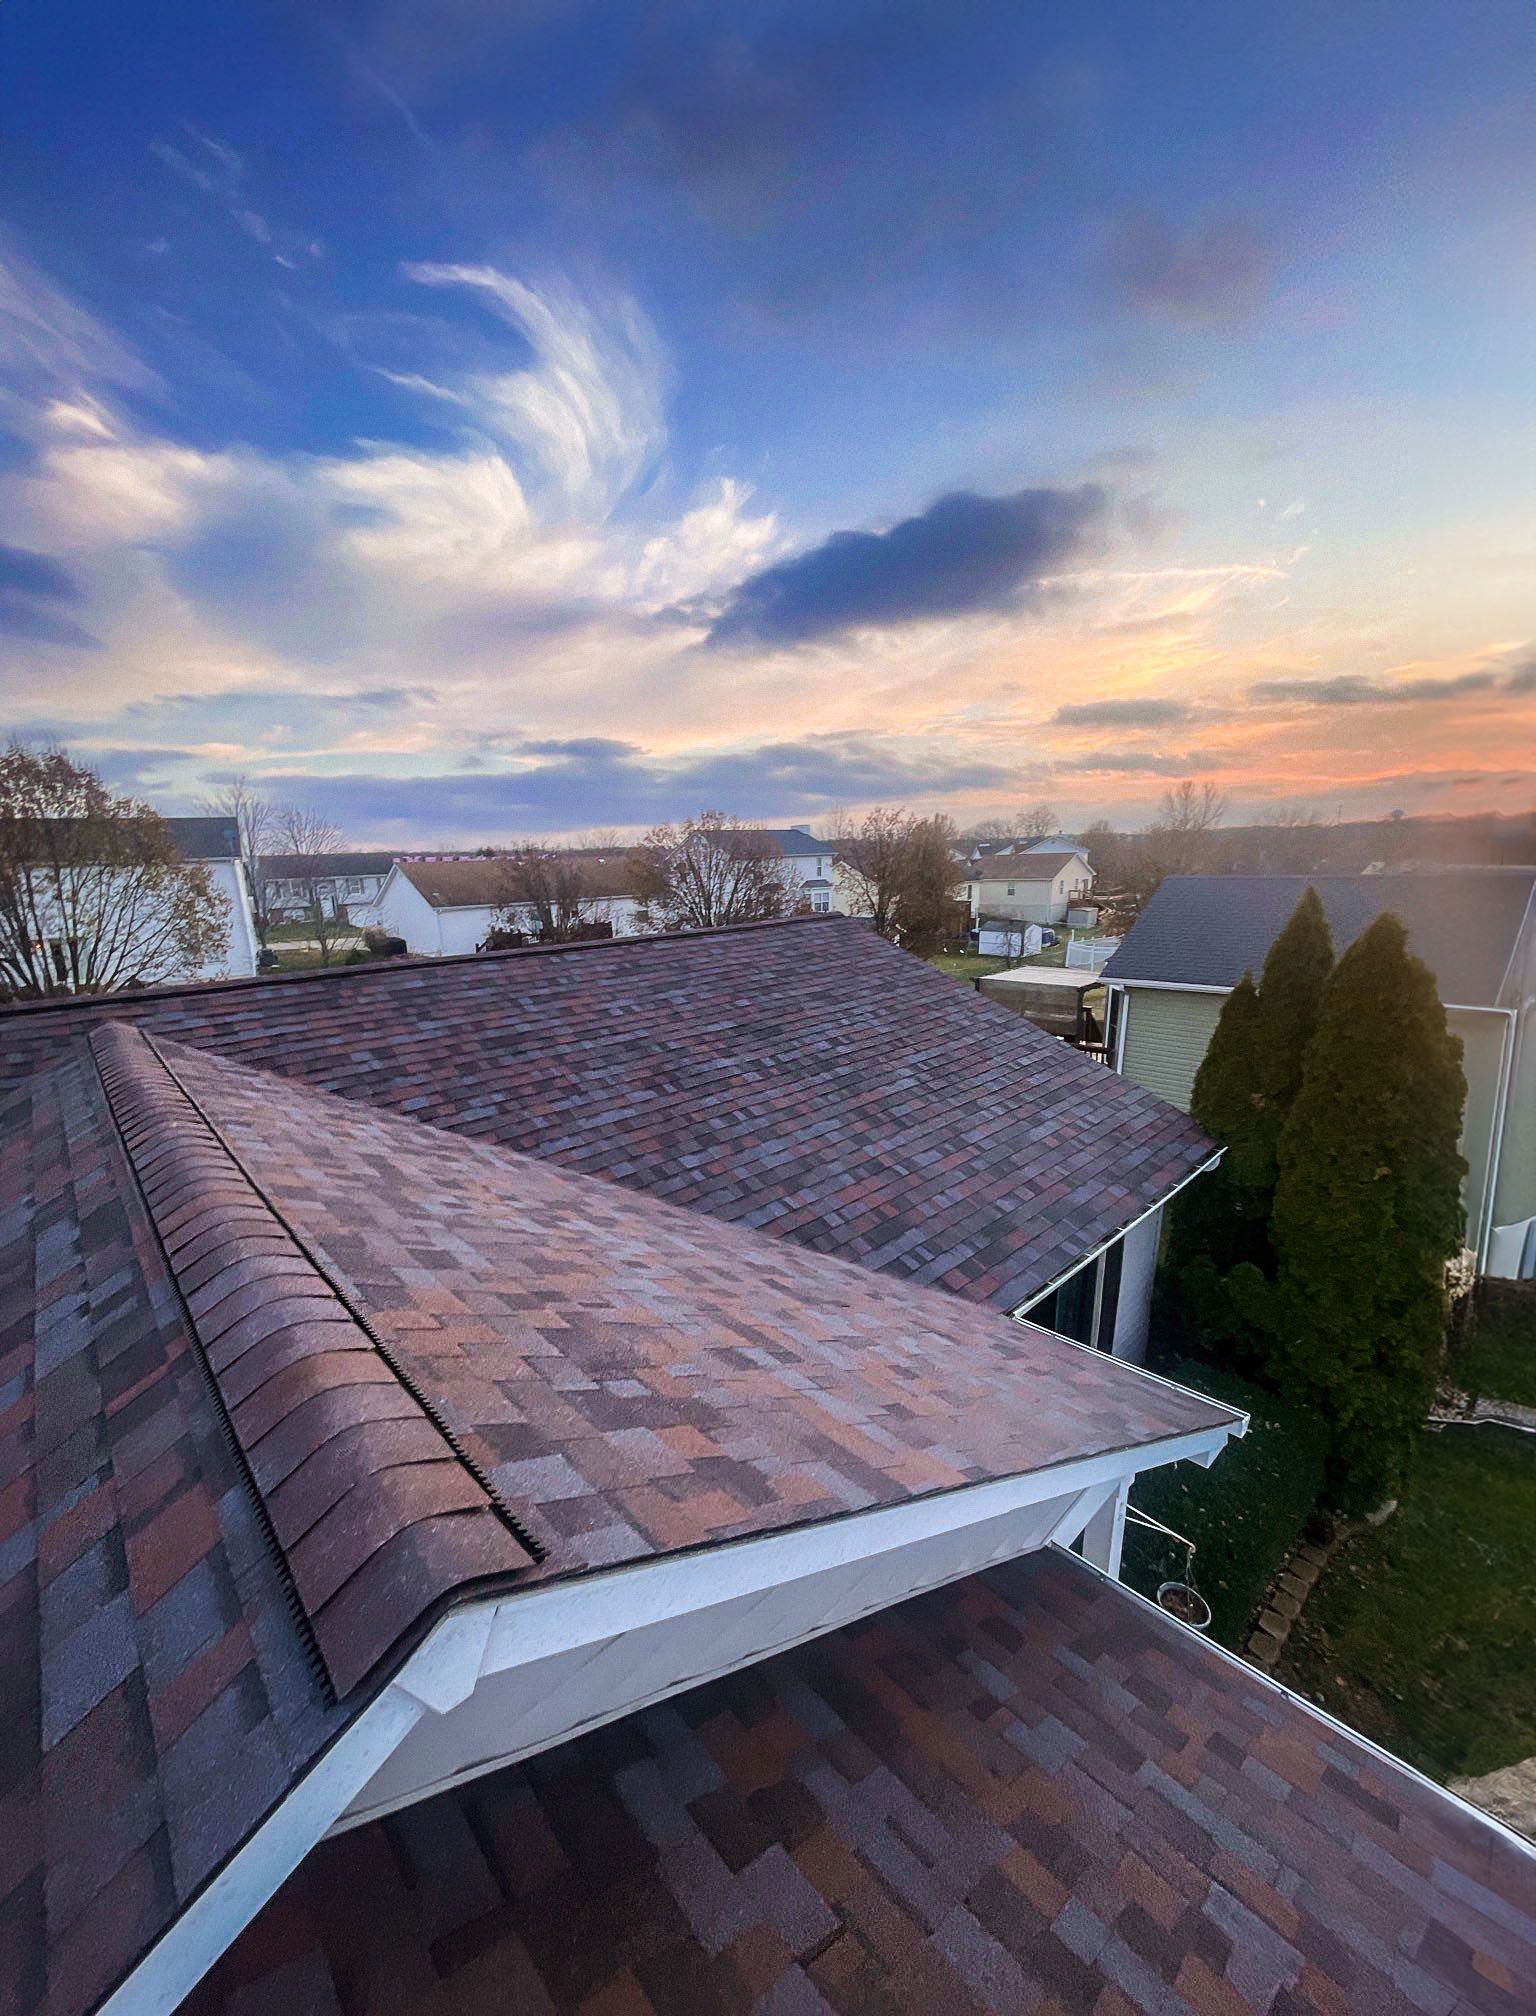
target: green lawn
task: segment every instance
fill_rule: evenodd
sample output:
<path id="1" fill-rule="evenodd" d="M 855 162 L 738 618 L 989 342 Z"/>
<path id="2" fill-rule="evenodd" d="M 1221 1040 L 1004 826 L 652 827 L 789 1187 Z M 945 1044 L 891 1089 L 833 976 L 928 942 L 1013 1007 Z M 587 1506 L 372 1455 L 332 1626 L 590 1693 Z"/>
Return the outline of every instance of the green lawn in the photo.
<path id="1" fill-rule="evenodd" d="M 1447 1375 L 1474 1399 L 1504 1400 L 1536 1407 L 1536 1282 L 1485 1281 L 1479 1285 L 1469 1320 L 1452 1348 L 1447 1366 Z"/>
<path id="2" fill-rule="evenodd" d="M 1288 1642 L 1279 1676 L 1408 1761 L 1440 1778 L 1480 1774 L 1536 1755 L 1536 1692 L 1531 1659 L 1536 1643 L 1536 1439 L 1512 1430 L 1466 1427 L 1425 1434 L 1399 1511 L 1380 1528 L 1365 1531 L 1338 1550 Z"/>
<path id="3" fill-rule="evenodd" d="M 1246 1642 L 1254 1612 L 1266 1588 L 1301 1539 L 1322 1487 L 1327 1436 L 1309 1412 L 1227 1372 L 1189 1360 L 1158 1364 L 1166 1375 L 1250 1414 L 1247 1436 L 1231 1440 L 1209 1471 L 1189 1462 L 1153 1470 L 1136 1479 L 1132 1505 L 1195 1543 L 1194 1581 L 1212 1609 L 1211 1635 L 1220 1643 L 1238 1649 Z M 1127 1525 L 1122 1579 L 1152 1599 L 1161 1580 L 1185 1579 L 1187 1555 L 1177 1544 L 1132 1523 Z"/>
<path id="4" fill-rule="evenodd" d="M 271 924 L 267 931 L 267 941 L 275 951 L 286 945 L 303 944 L 314 939 L 314 925 L 304 919 Z M 335 927 L 336 940 L 349 946 L 355 942 L 361 942 L 361 933 L 344 923 Z"/>

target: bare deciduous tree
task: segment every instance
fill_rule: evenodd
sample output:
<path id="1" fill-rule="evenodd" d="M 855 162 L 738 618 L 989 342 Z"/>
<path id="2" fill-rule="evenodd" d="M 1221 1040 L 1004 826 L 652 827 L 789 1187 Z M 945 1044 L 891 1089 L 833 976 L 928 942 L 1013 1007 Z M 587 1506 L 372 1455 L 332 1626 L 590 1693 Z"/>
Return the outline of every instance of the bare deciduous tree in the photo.
<path id="1" fill-rule="evenodd" d="M 1059 830 L 1058 814 L 1052 805 L 1042 802 L 1012 816 L 984 820 L 970 829 L 970 837 L 977 840 L 1004 840 L 1028 842 L 1049 837 Z"/>
<path id="2" fill-rule="evenodd" d="M 506 859 L 504 897 L 493 919 L 493 936 L 527 935 L 542 943 L 567 942 L 595 936 L 609 920 L 608 901 L 592 892 L 589 867 L 577 853 L 526 843 L 511 850 Z"/>
<path id="3" fill-rule="evenodd" d="M 772 919 L 789 914 L 797 905 L 785 861 L 772 844 L 722 812 L 705 811 L 696 819 L 653 827 L 631 853 L 629 865 L 643 929 L 688 930 Z"/>
<path id="4" fill-rule="evenodd" d="M 1018 814 L 1014 832 L 1018 838 L 1026 842 L 1043 839 L 1055 835 L 1060 829 L 1057 811 L 1053 806 L 1043 801 Z"/>
<path id="5" fill-rule="evenodd" d="M 303 889 L 304 915 L 320 951 L 322 963 L 329 964 L 334 945 L 347 929 L 346 919 L 335 912 L 327 912 L 321 885 L 328 877 L 327 858 L 342 851 L 343 839 L 336 825 L 317 812 L 298 805 L 279 806 L 274 815 L 273 828 L 282 853 L 292 858 L 284 873 L 289 879 L 298 881 Z"/>
<path id="6" fill-rule="evenodd" d="M 1128 886 L 1138 905 L 1143 905 L 1167 876 L 1199 873 L 1212 866 L 1213 850 L 1211 835 L 1224 819 L 1229 805 L 1225 794 L 1209 780 L 1197 785 L 1193 779 L 1184 779 L 1164 793 L 1158 815 L 1144 833 Z"/>
<path id="7" fill-rule="evenodd" d="M 259 944 L 265 949 L 271 918 L 270 892 L 263 864 L 272 847 L 278 815 L 274 802 L 262 795 L 245 774 L 235 774 L 221 790 L 201 800 L 199 809 L 209 816 L 227 819 L 236 827 L 240 860 L 252 909 L 253 921 Z"/>
<path id="8" fill-rule="evenodd" d="M 943 937 L 954 890 L 965 876 L 954 856 L 957 834 L 951 821 L 944 817 L 920 818 L 898 807 L 876 807 L 855 821 L 843 821 L 834 837 L 840 872 L 855 910 L 870 917 L 879 934 L 911 951 L 925 954 L 937 949 Z"/>
<path id="9" fill-rule="evenodd" d="M 219 957 L 228 940 L 229 901 L 213 887 L 206 865 L 185 860 L 166 823 L 147 803 L 111 795 L 99 775 L 58 749 L 36 752 L 14 741 L 0 758 L 0 989 L 19 998 L 116 991 L 130 986 L 190 978 Z"/>

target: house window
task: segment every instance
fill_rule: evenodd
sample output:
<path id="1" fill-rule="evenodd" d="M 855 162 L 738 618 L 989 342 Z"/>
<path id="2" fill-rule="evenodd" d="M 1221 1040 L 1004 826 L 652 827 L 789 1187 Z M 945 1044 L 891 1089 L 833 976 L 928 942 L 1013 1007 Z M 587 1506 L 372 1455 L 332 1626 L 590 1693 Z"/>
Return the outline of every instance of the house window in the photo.
<path id="1" fill-rule="evenodd" d="M 814 912 L 826 913 L 830 911 L 830 894 L 825 891 L 815 891 L 812 895 L 812 908 Z"/>
<path id="2" fill-rule="evenodd" d="M 1015 884 L 1011 882 L 1006 885 L 1006 894 L 1011 897 L 1015 895 L 1016 891 Z"/>
<path id="3" fill-rule="evenodd" d="M 1063 1281 L 1048 1295 L 1022 1312 L 1028 1320 L 1080 1343 L 1092 1345 L 1104 1352 L 1112 1352 L 1123 1263 L 1123 1241 L 1118 1240 L 1095 1260 L 1086 1263 Z"/>

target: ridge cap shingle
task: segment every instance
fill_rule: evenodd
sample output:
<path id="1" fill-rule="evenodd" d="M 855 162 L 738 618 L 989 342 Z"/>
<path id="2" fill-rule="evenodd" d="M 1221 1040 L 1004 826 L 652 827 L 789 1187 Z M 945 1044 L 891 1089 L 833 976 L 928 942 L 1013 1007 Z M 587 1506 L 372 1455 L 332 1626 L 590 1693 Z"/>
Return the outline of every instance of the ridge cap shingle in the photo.
<path id="1" fill-rule="evenodd" d="M 542 1552 L 439 1414 L 257 1183 L 149 1036 L 115 1021 L 93 1030 L 89 1046 L 118 1133 L 218 1407 L 307 1644 L 334 1695 L 344 1697 L 464 1584 L 527 1569 Z"/>

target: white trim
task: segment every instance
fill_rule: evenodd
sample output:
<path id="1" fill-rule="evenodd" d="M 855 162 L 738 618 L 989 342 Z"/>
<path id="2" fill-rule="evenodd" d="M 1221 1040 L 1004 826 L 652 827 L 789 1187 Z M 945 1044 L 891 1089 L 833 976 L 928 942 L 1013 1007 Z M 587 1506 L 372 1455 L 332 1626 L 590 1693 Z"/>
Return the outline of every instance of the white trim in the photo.
<path id="1" fill-rule="evenodd" d="M 1432 1792 L 1503 1837 L 1505 1841 L 1536 1861 L 1536 1844 L 1501 1819 L 1454 1792 L 1255 1665 L 1249 1663 L 1204 1633 L 1195 1633 L 1212 1654 L 1241 1673 L 1245 1680 L 1277 1694 L 1309 1717 L 1329 1727 L 1383 1763 Z M 1107 1575 L 1092 1562 L 1075 1553 L 1072 1558 L 1106 1580 L 1113 1580 L 1117 1593 L 1150 1611 L 1168 1627 L 1181 1631 L 1192 1630 L 1132 1587 Z"/>
<path id="2" fill-rule="evenodd" d="M 102 2006 L 99 2016 L 160 2016 L 180 2003 L 322 1836 L 343 1820 L 375 1818 L 373 1810 L 348 1811 L 425 1715 L 448 1713 L 468 1700 L 481 1679 L 739 1598 L 748 1598 L 843 1564 L 901 1553 L 924 1540 L 993 1522 L 1032 1506 L 1070 1499 L 1047 1538 L 1073 1538 L 1100 1503 L 1145 1469 L 1188 1458 L 1208 1465 L 1247 1419 L 1229 1410 L 1232 1419 L 1135 1448 L 1120 1449 L 782 1532 L 595 1572 L 466 1604 L 443 1618 L 397 1673 L 171 1925 Z M 516 1761 L 510 1753 L 477 1760 L 452 1782 Z M 796 1642 L 854 1621 L 856 1610 L 823 1618 Z M 986 1557 L 995 1560 L 1039 1547 L 1004 1538 Z M 658 1699 L 718 1676 L 707 1669 L 661 1690 Z M 882 1594 L 867 1609 L 882 1609 L 890 1599 Z M 531 1747 L 550 1748 L 563 1734 Z M 634 1712 L 628 1700 L 614 1714 Z"/>
<path id="3" fill-rule="evenodd" d="M 1226 995 L 1233 991 L 1233 985 L 1215 985 L 1207 983 L 1134 979 L 1122 976 L 1111 976 L 1112 984 L 1125 988 Z"/>
<path id="4" fill-rule="evenodd" d="M 1082 1535 L 1082 1557 L 1108 1578 L 1119 1581 L 1129 1486 L 1123 1479 L 1107 1496 L 1099 1508 L 1086 1523 Z"/>

